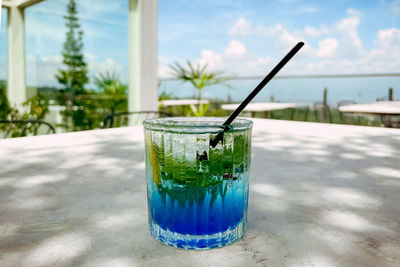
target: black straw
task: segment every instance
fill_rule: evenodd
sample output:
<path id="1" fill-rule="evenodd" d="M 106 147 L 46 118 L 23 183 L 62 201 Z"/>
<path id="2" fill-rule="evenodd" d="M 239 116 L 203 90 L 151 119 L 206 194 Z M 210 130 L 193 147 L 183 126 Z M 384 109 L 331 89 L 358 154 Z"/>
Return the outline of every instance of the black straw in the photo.
<path id="1" fill-rule="evenodd" d="M 304 44 L 304 42 L 299 42 L 292 49 L 272 70 L 257 86 L 247 97 L 239 106 L 230 116 L 224 123 L 223 125 L 226 126 L 230 125 L 233 121 L 243 110 L 249 103 L 264 87 L 288 62 L 302 47 Z M 224 131 L 230 128 L 225 126 L 225 129 L 217 135 L 215 139 L 210 141 L 210 146 L 215 147 L 219 141 L 223 138 Z"/>

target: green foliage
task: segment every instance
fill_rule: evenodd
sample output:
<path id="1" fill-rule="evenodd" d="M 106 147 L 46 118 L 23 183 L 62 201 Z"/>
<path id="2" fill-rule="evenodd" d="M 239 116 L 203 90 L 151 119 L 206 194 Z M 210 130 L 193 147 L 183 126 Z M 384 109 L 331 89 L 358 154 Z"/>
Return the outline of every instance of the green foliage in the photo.
<path id="1" fill-rule="evenodd" d="M 75 96 L 84 93 L 84 86 L 88 81 L 87 72 L 87 65 L 84 59 L 82 50 L 83 48 L 83 31 L 80 30 L 79 20 L 77 15 L 78 13 L 76 6 L 75 0 L 70 0 L 67 9 L 68 16 L 64 16 L 68 30 L 66 34 L 66 39 L 63 46 L 63 62 L 66 68 L 67 69 L 59 69 L 59 74 L 55 76 L 59 82 L 65 87 L 66 91 L 71 91 Z"/>
<path id="2" fill-rule="evenodd" d="M 174 99 L 174 95 L 171 93 L 167 93 L 164 91 L 162 93 L 161 91 L 161 95 L 160 93 L 158 99 L 160 101 L 164 100 L 167 100 Z"/>
<path id="3" fill-rule="evenodd" d="M 108 71 L 103 72 L 105 73 L 99 73 L 97 77 L 95 77 L 94 82 L 100 94 L 97 95 L 97 99 L 101 102 L 101 106 L 109 111 L 109 113 L 114 113 L 117 111 L 127 111 L 127 94 L 128 86 L 122 83 L 117 73 Z"/>
<path id="4" fill-rule="evenodd" d="M 8 115 L 11 111 L 12 110 L 9 104 L 6 91 L 6 84 L 4 81 L 0 81 L 0 119 L 7 119 Z"/>
<path id="5" fill-rule="evenodd" d="M 99 75 L 94 77 L 94 83 L 101 92 L 107 95 L 121 95 L 123 96 L 127 94 L 127 86 L 121 83 L 119 76 L 116 72 L 105 71 L 105 72 L 97 74 Z"/>
<path id="6" fill-rule="evenodd" d="M 0 119 L 6 120 L 9 119 L 13 120 L 26 119 L 30 119 L 43 120 L 49 111 L 48 106 L 49 106 L 49 102 L 47 98 L 40 94 L 30 98 L 23 103 L 23 106 L 26 107 L 28 112 L 21 113 L 17 109 L 10 106 L 7 96 L 5 82 L 0 80 Z"/>
<path id="7" fill-rule="evenodd" d="M 225 117 L 229 115 L 229 112 L 225 110 L 220 109 L 210 108 L 208 111 L 207 116 L 216 117 Z"/>
<path id="8" fill-rule="evenodd" d="M 198 64 L 194 66 L 188 59 L 186 62 L 187 66 L 185 68 L 177 62 L 174 63 L 174 65 L 170 65 L 170 69 L 171 67 L 174 77 L 184 82 L 190 82 L 193 86 L 193 87 L 197 89 L 197 98 L 201 101 L 201 90 L 205 87 L 217 84 L 224 84 L 229 87 L 229 85 L 225 82 L 231 78 L 222 75 L 225 73 L 221 71 L 208 71 L 207 69 L 208 65 L 206 64 L 202 67 Z"/>
<path id="9" fill-rule="evenodd" d="M 174 63 L 174 65 L 170 65 L 170 67 L 173 71 L 173 73 L 176 78 L 185 82 L 190 82 L 197 90 L 201 91 L 205 87 L 217 84 L 222 84 L 226 82 L 229 78 L 221 75 L 225 72 L 219 71 L 208 71 L 207 69 L 208 65 L 206 63 L 202 68 L 198 63 L 195 67 L 189 60 L 186 60 L 187 66 L 186 68 L 182 66 L 177 62 Z"/>
<path id="10" fill-rule="evenodd" d="M 65 69 L 58 69 L 59 73 L 55 76 L 59 82 L 64 88 L 60 93 L 58 100 L 60 104 L 65 106 L 67 108 L 63 113 L 65 119 L 64 124 L 65 129 L 80 130 L 87 129 L 88 124 L 91 120 L 81 116 L 84 116 L 89 113 L 81 110 L 81 103 L 78 103 L 75 96 L 81 95 L 86 93 L 84 86 L 88 83 L 89 80 L 87 74 L 87 65 L 84 59 L 83 52 L 83 32 L 80 28 L 79 20 L 77 15 L 78 13 L 76 6 L 75 0 L 70 0 L 67 6 L 67 15 L 65 16 L 67 31 L 62 53 L 63 55 L 63 64 L 65 65 Z M 72 120 L 72 126 L 70 125 Z"/>
<path id="11" fill-rule="evenodd" d="M 185 82 L 189 82 L 197 89 L 198 95 L 198 100 L 201 100 L 201 92 L 204 87 L 206 87 L 218 84 L 223 84 L 229 87 L 229 85 L 225 82 L 231 78 L 224 76 L 224 72 L 220 71 L 208 71 L 207 69 L 208 65 L 206 64 L 202 67 L 198 64 L 194 66 L 188 59 L 186 62 L 187 66 L 185 68 L 177 62 L 174 63 L 174 65 L 170 65 L 170 69 L 171 67 L 174 77 Z M 208 105 L 200 104 L 198 108 L 190 106 L 190 114 L 197 116 L 203 116 L 207 113 Z"/>
<path id="12" fill-rule="evenodd" d="M 31 119 L 44 120 L 44 119 L 46 115 L 49 111 L 49 100 L 40 94 L 37 95 L 29 99 L 23 103 L 23 106 L 27 107 L 29 110 L 29 118 Z"/>
<path id="13" fill-rule="evenodd" d="M 173 158 L 171 146 L 166 146 L 163 142 L 159 143 L 152 140 L 150 132 L 146 132 L 146 137 L 148 157 L 152 168 L 153 180 L 157 187 L 160 193 L 168 195 L 172 201 L 177 201 L 182 204 L 181 200 L 185 201 L 204 200 L 205 195 L 211 195 L 211 204 L 219 196 L 224 198 L 228 187 L 235 183 L 241 183 L 241 175 L 245 172 L 249 165 L 248 157 L 249 153 L 249 139 L 245 137 L 244 132 L 225 132 L 225 145 L 229 142 L 229 146 L 225 149 L 220 145 L 215 148 L 210 148 L 208 152 L 204 152 L 202 155 L 197 154 L 196 159 L 184 161 L 180 161 Z M 215 136 L 210 136 L 210 138 L 215 138 Z"/>
<path id="14" fill-rule="evenodd" d="M 74 123 L 74 130 L 88 130 L 100 127 L 106 116 L 112 113 L 127 111 L 127 98 L 126 94 L 128 86 L 122 83 L 116 73 L 107 71 L 108 72 L 100 73 L 95 77 L 94 82 L 96 86 L 96 90 L 85 90 L 83 94 L 77 95 L 73 97 L 74 106 L 72 110 L 67 110 L 64 112 L 70 112 L 70 115 Z M 62 97 L 65 99 L 73 98 L 67 92 L 63 92 L 66 96 Z"/>
<path id="15" fill-rule="evenodd" d="M 205 104 L 201 103 L 196 107 L 196 105 L 191 105 L 189 106 L 190 110 L 189 114 L 192 116 L 195 116 L 200 117 L 205 116 L 206 112 L 207 112 L 208 108 L 210 105 L 209 103 Z"/>
<path id="16" fill-rule="evenodd" d="M 127 111 L 127 86 L 122 84 L 118 76 L 115 72 L 108 72 L 100 73 L 94 77 L 94 83 L 98 90 L 88 90 L 85 87 L 89 80 L 87 76 L 87 65 L 83 56 L 83 32 L 80 28 L 75 1 L 70 0 L 67 8 L 66 25 L 68 30 L 66 36 L 63 48 L 63 54 L 65 69 L 60 69 L 56 77 L 60 83 L 64 88 L 60 90 L 57 99 L 59 104 L 67 107 L 63 113 L 65 120 L 62 126 L 68 130 L 77 131 L 98 128 L 108 114 L 118 111 Z"/>
<path id="17" fill-rule="evenodd" d="M 28 112 L 21 113 L 18 109 L 4 106 L 0 106 L 0 112 L 1 116 L 0 119 L 9 120 L 44 120 L 45 116 L 49 111 L 48 106 L 49 104 L 48 99 L 39 94 L 29 99 L 22 104 Z M 31 134 L 36 134 L 39 130 L 39 125 L 30 123 L 15 123 L 10 125 L 8 124 L 0 124 L 0 131 L 10 132 L 9 136 L 12 137 L 23 136 L 27 136 Z M 0 85 L 0 98 L 1 100 L 3 95 Z M 8 105 L 8 101 L 2 103 L 5 103 Z"/>

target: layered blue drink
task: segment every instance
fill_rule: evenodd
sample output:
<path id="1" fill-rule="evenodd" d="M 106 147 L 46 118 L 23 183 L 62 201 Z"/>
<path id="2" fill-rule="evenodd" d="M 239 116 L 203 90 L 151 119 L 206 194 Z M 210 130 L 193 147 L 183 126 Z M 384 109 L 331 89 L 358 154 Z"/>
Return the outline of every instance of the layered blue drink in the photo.
<path id="1" fill-rule="evenodd" d="M 205 249 L 224 246 L 232 243 L 243 237 L 246 228 L 248 199 L 248 182 L 250 162 L 251 131 L 252 121 L 237 119 L 224 134 L 223 139 L 214 147 L 210 146 L 210 142 L 222 129 L 223 118 L 167 118 L 144 121 L 146 144 L 146 166 L 147 190 L 150 232 L 157 239 L 163 243 L 177 247 L 191 249 Z"/>

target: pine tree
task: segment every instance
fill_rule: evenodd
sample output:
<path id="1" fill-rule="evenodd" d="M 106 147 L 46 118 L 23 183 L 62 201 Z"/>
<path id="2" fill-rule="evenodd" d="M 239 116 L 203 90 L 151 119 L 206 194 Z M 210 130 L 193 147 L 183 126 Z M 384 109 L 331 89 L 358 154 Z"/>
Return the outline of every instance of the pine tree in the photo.
<path id="1" fill-rule="evenodd" d="M 81 107 L 82 104 L 76 96 L 85 94 L 85 90 L 84 86 L 88 83 L 87 66 L 82 52 L 83 46 L 83 32 L 80 28 L 78 13 L 75 0 L 70 0 L 67 6 L 67 15 L 63 17 L 66 21 L 67 32 L 66 35 L 66 39 L 63 45 L 63 52 L 62 50 L 64 68 L 57 71 L 56 77 L 60 84 L 62 84 L 64 88 L 61 92 L 59 99 L 60 104 L 65 105 L 66 109 L 63 113 L 64 115 L 64 127 L 69 130 L 82 130 L 86 129 L 88 124 L 84 110 L 79 109 L 75 111 L 74 107 Z"/>
<path id="2" fill-rule="evenodd" d="M 56 75 L 57 80 L 65 87 L 65 92 L 72 94 L 72 97 L 84 93 L 84 87 L 87 82 L 88 84 L 87 67 L 82 51 L 83 47 L 83 32 L 80 28 L 79 19 L 77 15 L 78 13 L 76 6 L 75 0 L 70 0 L 67 9 L 68 16 L 64 16 L 66 22 L 66 26 L 68 30 L 66 34 L 66 39 L 63 46 L 63 64 L 65 65 L 65 69 L 59 69 L 59 74 Z"/>

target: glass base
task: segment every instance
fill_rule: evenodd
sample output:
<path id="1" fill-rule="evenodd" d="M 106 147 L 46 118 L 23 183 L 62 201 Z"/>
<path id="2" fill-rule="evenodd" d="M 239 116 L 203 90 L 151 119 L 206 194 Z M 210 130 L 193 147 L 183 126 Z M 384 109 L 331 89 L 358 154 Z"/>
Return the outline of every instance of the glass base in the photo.
<path id="1" fill-rule="evenodd" d="M 246 223 L 243 219 L 236 227 L 232 229 L 228 229 L 227 231 L 213 234 L 211 235 L 195 235 L 183 234 L 172 232 L 168 230 L 165 230 L 156 224 L 152 220 L 149 224 L 151 235 L 163 244 L 179 248 L 187 249 L 200 250 L 205 250 L 214 248 L 223 247 L 231 244 L 241 239 L 245 234 L 246 227 Z"/>

